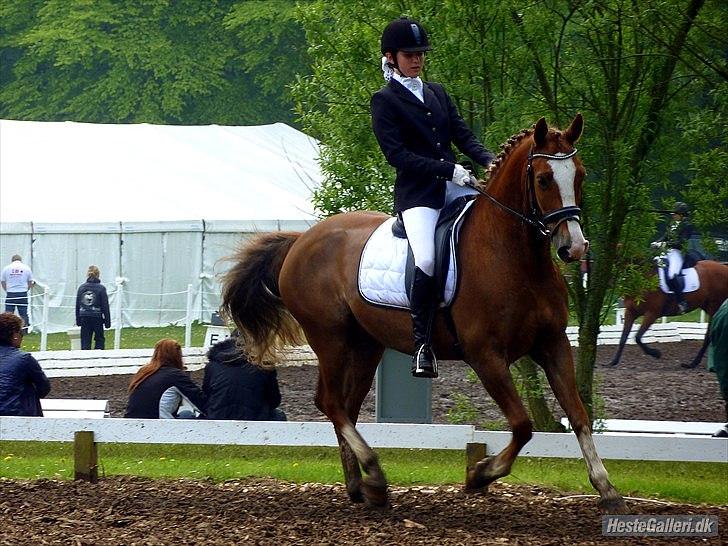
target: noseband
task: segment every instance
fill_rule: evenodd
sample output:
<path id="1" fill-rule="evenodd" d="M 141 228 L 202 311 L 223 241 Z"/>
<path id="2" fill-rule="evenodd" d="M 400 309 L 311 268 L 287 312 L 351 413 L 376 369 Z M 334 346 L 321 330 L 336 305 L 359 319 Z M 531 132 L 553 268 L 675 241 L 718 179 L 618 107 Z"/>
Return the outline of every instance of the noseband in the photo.
<path id="1" fill-rule="evenodd" d="M 533 146 L 529 152 L 526 173 L 527 191 L 529 195 L 529 214 L 525 215 L 500 202 L 484 190 L 473 184 L 467 184 L 504 210 L 517 217 L 523 222 L 535 228 L 541 237 L 552 237 L 559 225 L 564 221 L 575 220 L 581 225 L 580 218 L 581 209 L 576 206 L 563 207 L 544 213 L 540 211 L 536 198 L 532 162 L 533 158 L 540 158 L 556 160 L 564 160 L 569 159 L 576 155 L 578 150 L 575 148 L 566 155 L 555 155 L 543 153 L 533 153 Z M 555 224 L 553 230 L 549 230 L 546 226 L 551 223 Z"/>

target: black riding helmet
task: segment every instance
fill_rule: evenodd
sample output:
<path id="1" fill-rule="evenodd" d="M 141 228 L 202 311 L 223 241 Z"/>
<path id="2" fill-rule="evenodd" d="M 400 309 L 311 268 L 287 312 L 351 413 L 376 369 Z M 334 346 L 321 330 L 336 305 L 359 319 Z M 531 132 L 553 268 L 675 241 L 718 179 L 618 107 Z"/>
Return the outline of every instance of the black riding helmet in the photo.
<path id="1" fill-rule="evenodd" d="M 688 205 L 686 203 L 682 202 L 676 202 L 673 211 L 673 213 L 680 214 L 687 216 L 689 213 L 690 209 Z"/>
<path id="2" fill-rule="evenodd" d="M 383 55 L 387 52 L 391 52 L 395 58 L 398 51 L 409 52 L 422 52 L 432 50 L 427 34 L 421 24 L 414 20 L 404 16 L 390 22 L 384 29 L 381 39 L 381 51 Z"/>

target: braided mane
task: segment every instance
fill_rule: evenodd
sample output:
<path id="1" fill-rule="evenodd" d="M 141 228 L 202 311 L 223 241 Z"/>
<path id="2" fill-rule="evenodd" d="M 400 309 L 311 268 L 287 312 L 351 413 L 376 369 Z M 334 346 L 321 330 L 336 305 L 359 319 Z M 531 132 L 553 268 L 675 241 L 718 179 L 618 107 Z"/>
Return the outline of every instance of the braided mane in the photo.
<path id="1" fill-rule="evenodd" d="M 500 150 L 488 169 L 485 174 L 484 180 L 481 183 L 482 186 L 486 185 L 489 181 L 493 179 L 495 175 L 506 159 L 515 148 L 520 144 L 523 139 L 532 135 L 535 129 L 535 123 L 532 127 L 522 130 L 518 133 L 510 137 L 505 143 L 500 146 Z"/>

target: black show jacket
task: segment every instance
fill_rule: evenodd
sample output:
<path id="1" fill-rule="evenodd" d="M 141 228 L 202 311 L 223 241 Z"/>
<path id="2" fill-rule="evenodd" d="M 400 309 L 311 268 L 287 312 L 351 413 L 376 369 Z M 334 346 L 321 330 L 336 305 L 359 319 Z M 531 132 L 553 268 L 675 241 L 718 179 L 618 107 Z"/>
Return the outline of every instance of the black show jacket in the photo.
<path id="1" fill-rule="evenodd" d="M 371 101 L 372 124 L 375 135 L 388 163 L 396 168 L 395 193 L 395 211 L 399 212 L 414 207 L 421 206 L 439 209 L 444 206 L 446 181 L 452 178 L 456 159 L 452 149 L 452 143 L 463 153 L 483 166 L 487 166 L 494 156 L 480 144 L 459 114 L 452 100 L 440 84 L 426 81 L 423 86 L 424 103 L 393 78 L 389 83 L 373 95 Z"/>

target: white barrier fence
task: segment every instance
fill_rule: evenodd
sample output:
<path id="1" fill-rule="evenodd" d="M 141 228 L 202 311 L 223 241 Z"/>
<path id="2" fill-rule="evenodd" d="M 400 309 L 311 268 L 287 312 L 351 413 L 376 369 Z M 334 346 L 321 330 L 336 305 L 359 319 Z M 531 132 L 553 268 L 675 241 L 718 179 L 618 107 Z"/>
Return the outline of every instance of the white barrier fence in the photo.
<path id="1" fill-rule="evenodd" d="M 325 422 L 275 422 L 241 421 L 110 419 L 0 417 L 0 441 L 73 441 L 77 432 L 93 432 L 93 442 L 115 443 L 292 446 L 338 446 L 332 424 Z M 693 435 L 671 434 L 595 433 L 594 440 L 600 456 L 606 459 L 665 461 L 728 462 L 728 439 Z M 372 448 L 400 448 L 465 450 L 468 444 L 485 444 L 487 454 L 498 453 L 510 441 L 511 433 L 507 431 L 477 431 L 473 425 L 442 425 L 375 423 L 359 423 L 357 428 Z M 533 457 L 578 458 L 582 457 L 576 437 L 573 433 L 547 433 L 537 432 L 521 452 L 521 456 Z"/>
<path id="2" fill-rule="evenodd" d="M 149 361 L 153 353 L 153 347 L 143 349 L 125 349 L 101 351 L 92 350 L 46 351 L 40 351 L 32 353 L 48 377 L 69 377 L 132 374 L 136 373 L 138 369 Z M 307 364 L 317 365 L 317 357 L 308 346 L 287 348 L 283 355 L 283 365 L 296 366 Z M 207 361 L 206 355 L 208 347 L 190 347 L 183 349 L 183 360 L 188 370 L 197 370 L 203 368 Z"/>
<path id="3" fill-rule="evenodd" d="M 125 312 L 155 312 L 176 313 L 179 318 L 171 322 L 175 324 L 183 324 L 185 328 L 184 347 L 191 347 L 191 329 L 192 323 L 201 313 L 213 313 L 218 309 L 196 309 L 193 305 L 196 295 L 204 295 L 217 299 L 220 295 L 193 288 L 193 284 L 188 284 L 186 290 L 174 292 L 157 293 L 141 293 L 125 291 L 124 285 L 128 279 L 118 278 L 115 282 L 114 289 L 109 292 L 111 320 L 111 327 L 114 331 L 114 349 L 120 348 Z M 41 320 L 31 325 L 34 331 L 40 331 L 41 336 L 40 351 L 46 351 L 50 308 L 73 310 L 75 306 L 76 296 L 60 296 L 60 300 L 70 300 L 65 304 L 51 306 L 52 294 L 50 288 L 42 283 L 35 282 L 39 293 L 29 295 L 29 307 L 33 305 L 33 299 L 40 299 L 42 303 Z M 136 297 L 147 297 L 156 300 L 167 297 L 180 297 L 185 296 L 185 308 L 164 307 L 142 308 L 125 305 L 125 294 L 130 294 Z M 69 336 L 72 330 L 77 329 L 69 324 Z"/>

